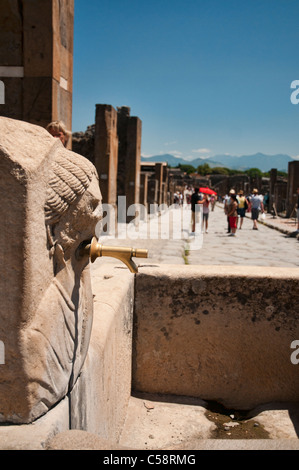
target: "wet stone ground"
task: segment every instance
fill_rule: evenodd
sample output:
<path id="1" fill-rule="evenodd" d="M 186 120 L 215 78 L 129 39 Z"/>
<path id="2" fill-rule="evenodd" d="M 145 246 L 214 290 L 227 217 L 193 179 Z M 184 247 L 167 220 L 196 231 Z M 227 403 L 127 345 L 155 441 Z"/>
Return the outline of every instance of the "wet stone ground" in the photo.
<path id="1" fill-rule="evenodd" d="M 206 418 L 213 422 L 216 426 L 216 429 L 212 433 L 210 438 L 215 439 L 270 439 L 269 433 L 263 428 L 263 426 L 252 418 L 248 418 L 248 412 L 246 411 L 227 410 L 217 403 L 209 403 L 205 414 Z"/>

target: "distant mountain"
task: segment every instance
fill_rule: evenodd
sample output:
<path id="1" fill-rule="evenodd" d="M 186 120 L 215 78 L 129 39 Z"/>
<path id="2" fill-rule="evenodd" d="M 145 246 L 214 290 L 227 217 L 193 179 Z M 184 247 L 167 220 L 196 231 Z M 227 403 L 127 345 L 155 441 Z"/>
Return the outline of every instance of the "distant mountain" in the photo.
<path id="1" fill-rule="evenodd" d="M 190 161 L 179 157 L 175 157 L 174 155 L 168 154 L 164 154 L 162 155 L 158 155 L 150 157 L 145 157 L 141 156 L 141 161 L 144 162 L 167 162 L 171 167 L 175 167 L 179 165 L 180 164 L 188 164 L 193 166 L 196 168 L 200 165 L 201 165 L 208 162 L 210 166 L 210 167 L 215 166 L 225 166 L 219 162 L 216 162 L 213 160 L 204 159 L 198 158 L 194 160 Z"/>
<path id="2" fill-rule="evenodd" d="M 169 166 L 174 167 L 178 166 L 179 164 L 183 164 L 187 163 L 187 161 L 181 158 L 175 157 L 174 155 L 168 154 L 164 154 L 162 155 L 158 155 L 150 157 L 141 157 L 142 162 L 167 162 Z"/>
<path id="3" fill-rule="evenodd" d="M 264 172 L 268 171 L 274 168 L 278 170 L 287 172 L 288 168 L 288 162 L 295 160 L 288 155 L 282 154 L 272 155 L 268 155 L 261 153 L 257 153 L 253 155 L 245 155 L 240 157 L 227 155 L 218 155 L 212 158 L 216 160 L 221 163 L 228 168 L 240 170 L 245 170 L 251 168 L 258 168 Z M 211 161 L 207 158 L 207 162 Z"/>
<path id="4" fill-rule="evenodd" d="M 142 162 L 150 161 L 153 162 L 167 162 L 169 165 L 174 167 L 180 164 L 189 164 L 196 168 L 200 165 L 208 163 L 210 167 L 225 167 L 237 170 L 244 171 L 250 168 L 257 168 L 264 172 L 268 171 L 274 168 L 280 171 L 288 172 L 288 162 L 295 160 L 287 155 L 282 154 L 272 155 L 268 155 L 261 153 L 257 153 L 253 155 L 236 156 L 226 155 L 216 155 L 213 157 L 203 159 L 199 158 L 190 161 L 168 154 L 153 156 L 148 158 L 142 157 Z"/>

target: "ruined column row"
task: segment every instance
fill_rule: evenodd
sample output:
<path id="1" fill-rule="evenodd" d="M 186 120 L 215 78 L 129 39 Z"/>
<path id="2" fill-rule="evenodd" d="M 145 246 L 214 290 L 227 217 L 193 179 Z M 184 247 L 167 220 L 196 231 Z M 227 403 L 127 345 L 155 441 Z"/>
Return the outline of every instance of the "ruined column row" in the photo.
<path id="1" fill-rule="evenodd" d="M 279 178 L 277 169 L 271 169 L 269 183 L 269 206 L 268 210 L 277 214 L 284 213 L 286 217 L 296 217 L 297 197 L 297 190 L 299 178 L 299 161 L 291 161 L 288 165 L 288 175 L 287 179 L 283 179 Z"/>
<path id="2" fill-rule="evenodd" d="M 130 108 L 122 106 L 115 109 L 112 105 L 104 104 L 96 104 L 94 135 L 94 152 L 92 156 L 84 154 L 84 150 L 75 144 L 75 150 L 92 160 L 97 170 L 104 204 L 112 205 L 117 210 L 119 197 L 124 195 L 125 212 L 119 213 L 119 222 L 127 222 L 133 217 L 128 214 L 129 207 L 135 204 L 141 204 L 145 207 L 147 212 L 153 211 L 153 206 L 168 205 L 172 199 L 170 195 L 171 189 L 171 184 L 166 163 L 141 163 L 142 121 L 138 117 L 130 115 Z"/>

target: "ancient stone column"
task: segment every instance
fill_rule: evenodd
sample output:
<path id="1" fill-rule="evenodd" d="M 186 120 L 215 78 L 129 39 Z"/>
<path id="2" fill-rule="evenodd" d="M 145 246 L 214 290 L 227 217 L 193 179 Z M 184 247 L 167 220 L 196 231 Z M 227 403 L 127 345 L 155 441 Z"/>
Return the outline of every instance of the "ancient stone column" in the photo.
<path id="1" fill-rule="evenodd" d="M 158 182 L 158 205 L 161 205 L 163 201 L 163 192 L 162 188 L 163 178 L 163 163 L 156 163 L 155 166 L 155 177 Z"/>
<path id="2" fill-rule="evenodd" d="M 147 194 L 148 208 L 148 212 L 152 211 L 152 213 L 156 212 L 157 208 L 158 200 L 158 181 L 153 177 L 152 177 L 148 179 L 148 189 Z"/>
<path id="3" fill-rule="evenodd" d="M 140 171 L 141 149 L 141 120 L 137 117 L 132 117 L 128 120 L 127 135 L 127 146 L 126 169 L 126 179 L 125 192 L 127 199 L 127 205 L 135 204 L 139 203 L 140 179 Z"/>
<path id="4" fill-rule="evenodd" d="M 78 246 L 94 235 L 96 225 L 101 218 L 101 196 L 95 167 L 83 157 L 64 148 L 61 142 L 53 137 L 44 128 L 21 121 L 0 117 L 0 215 L 2 223 L 0 234 L 0 258 L 1 262 L 0 291 L 0 338 L 5 350 L 5 363 L 0 365 L 0 421 L 6 423 L 29 423 L 41 416 L 67 395 L 76 381 L 86 357 L 91 329 L 93 307 L 88 257 L 78 257 Z"/>
<path id="5" fill-rule="evenodd" d="M 142 204 L 145 208 L 146 213 L 147 213 L 148 199 L 147 201 L 148 193 L 148 173 L 142 172 L 140 174 L 140 204 Z"/>
<path id="6" fill-rule="evenodd" d="M 130 116 L 130 108 L 126 107 L 120 107 L 118 110 L 118 137 L 119 141 L 118 162 L 118 196 L 125 196 L 126 200 L 126 209 L 128 209 L 131 205 L 139 203 L 140 181 L 141 149 L 142 121 L 138 117 Z M 119 219 L 122 221 L 129 221 L 131 217 L 126 217 L 126 214 L 119 214 Z"/>
<path id="7" fill-rule="evenodd" d="M 169 169 L 166 164 L 163 167 L 163 173 L 164 191 L 163 199 L 165 203 L 165 204 L 169 205 L 169 199 L 168 195 L 169 185 Z"/>
<path id="8" fill-rule="evenodd" d="M 292 161 L 294 162 L 289 162 L 288 167 L 288 173 L 287 196 L 287 217 L 295 217 L 296 213 L 295 211 L 295 207 L 297 200 L 297 187 L 299 187 L 299 162 L 297 161 Z"/>
<path id="9" fill-rule="evenodd" d="M 117 181 L 118 159 L 118 147 L 117 124 L 117 112 L 111 105 L 97 104 L 96 109 L 95 134 L 94 163 L 98 173 L 100 182 L 103 203 L 111 206 L 111 211 L 109 210 L 107 216 L 115 218 L 113 224 L 115 224 L 117 215 Z"/>
<path id="10" fill-rule="evenodd" d="M 275 203 L 275 199 L 274 190 L 277 179 L 277 169 L 271 169 L 270 172 L 270 180 L 269 199 L 269 211 L 270 213 L 273 209 L 273 203 Z"/>
<path id="11" fill-rule="evenodd" d="M 276 208 L 276 210 L 279 214 L 286 211 L 287 193 L 287 183 L 285 182 L 276 182 L 274 189 L 274 200 Z"/>
<path id="12" fill-rule="evenodd" d="M 72 84 L 73 62 L 73 32 L 74 0 L 65 1 L 53 0 L 2 0 L 0 4 L 0 78 L 3 82 L 5 87 L 5 104 L 0 106 L 0 115 L 25 121 L 45 127 L 54 120 L 62 120 L 69 131 L 71 131 L 72 121 Z M 71 146 L 71 139 L 67 145 Z"/>

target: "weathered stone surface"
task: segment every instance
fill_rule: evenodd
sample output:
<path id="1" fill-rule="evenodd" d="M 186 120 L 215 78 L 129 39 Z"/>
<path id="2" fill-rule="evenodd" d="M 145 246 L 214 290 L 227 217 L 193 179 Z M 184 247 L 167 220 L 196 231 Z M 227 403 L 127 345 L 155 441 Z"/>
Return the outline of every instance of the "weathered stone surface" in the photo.
<path id="1" fill-rule="evenodd" d="M 54 438 L 50 440 L 47 446 L 47 450 L 129 450 L 129 448 L 120 446 L 116 443 L 106 439 L 101 438 L 95 434 L 90 433 L 85 431 L 75 430 L 70 430 L 57 434 Z"/>
<path id="2" fill-rule="evenodd" d="M 287 195 L 287 216 L 290 217 L 294 217 L 295 215 L 295 210 L 297 202 L 297 190 L 299 179 L 299 162 L 297 161 L 293 161 L 288 163 L 288 172 Z"/>
<path id="3" fill-rule="evenodd" d="M 101 186 L 101 190 L 103 199 L 103 203 L 110 204 L 116 207 L 117 199 L 117 180 L 118 158 L 118 147 L 117 124 L 117 112 L 111 105 L 99 104 L 96 107 L 95 138 L 95 146 L 94 150 L 95 154 L 95 158 L 94 163 L 98 173 Z"/>
<path id="4" fill-rule="evenodd" d="M 52 73 L 52 55 L 53 33 L 52 18 L 53 0 L 45 0 L 42 4 L 37 0 L 31 0 L 30 2 L 22 1 L 22 22 L 23 44 L 23 63 L 26 76 L 31 77 L 51 77 Z"/>
<path id="5" fill-rule="evenodd" d="M 93 165 L 82 157 L 65 149 L 60 142 L 40 127 L 6 118 L 0 118 L 0 187 L 2 204 L 0 210 L 3 227 L 1 231 L 0 338 L 5 347 L 5 364 L 0 366 L 0 418 L 2 422 L 27 423 L 39 417 L 65 396 L 74 383 L 83 365 L 89 342 L 92 320 L 92 298 L 88 260 L 88 256 L 78 260 L 76 251 L 81 242 L 92 237 L 96 225 L 101 218 L 101 196 L 96 171 Z"/>
<path id="6" fill-rule="evenodd" d="M 45 126 L 50 123 L 49 118 L 52 114 L 52 92 L 53 82 L 51 78 L 45 77 L 23 77 L 23 99 L 22 97 L 23 110 L 22 119 L 33 124 Z"/>
<path id="7" fill-rule="evenodd" d="M 142 172 L 140 174 L 140 204 L 142 204 L 145 208 L 147 214 L 148 208 L 148 202 L 147 198 L 148 194 L 148 173 Z"/>
<path id="8" fill-rule="evenodd" d="M 0 7 L 0 62 L 2 66 L 7 66 L 5 82 L 6 90 L 6 99 L 0 110 L 2 116 L 19 119 L 45 127 L 54 120 L 62 120 L 70 132 L 72 125 L 72 85 L 73 63 L 73 35 L 74 1 L 62 2 L 58 0 L 32 0 L 28 1 L 22 0 L 2 0 Z M 20 70 L 18 77 L 14 75 L 14 71 L 9 68 L 17 66 Z M 71 148 L 71 139 L 69 139 L 67 148 Z"/>
<path id="9" fill-rule="evenodd" d="M 36 420 L 32 423 L 27 424 L 5 425 L 0 426 L 0 450 L 46 450 L 48 442 L 52 440 L 56 434 L 66 432 L 69 428 L 69 399 L 66 397 L 61 401 L 45 415 Z"/>
<path id="10" fill-rule="evenodd" d="M 118 152 L 118 161 L 117 192 L 118 196 L 126 196 L 126 214 L 128 208 L 135 204 L 139 204 L 140 186 L 141 147 L 142 122 L 138 117 L 130 116 L 130 108 L 125 107 L 118 108 L 118 114 L 117 129 L 119 141 Z M 121 214 L 121 222 L 129 221 L 132 220 L 132 214 L 127 214 L 128 218 L 125 214 Z"/>
<path id="11" fill-rule="evenodd" d="M 23 57 L 22 56 L 22 14 L 20 2 L 17 0 L 2 0 L 0 6 L 0 62 L 2 66 L 21 66 Z"/>
<path id="12" fill-rule="evenodd" d="M 179 266 L 166 266 L 162 268 L 141 268 L 136 280 L 134 353 L 133 362 L 133 389 L 137 391 L 192 396 L 219 402 L 228 408 L 250 409 L 261 404 L 271 402 L 299 402 L 299 381 L 298 366 L 291 362 L 291 342 L 299 338 L 298 315 L 299 290 L 298 285 L 299 273 L 296 269 L 216 266 Z"/>
<path id="13" fill-rule="evenodd" d="M 92 266 L 92 287 L 94 298 L 94 314 L 93 325 L 88 354 L 77 382 L 71 393 L 71 425 L 73 429 L 83 429 L 89 432 L 98 434 L 102 438 L 117 441 L 120 435 L 126 414 L 131 391 L 132 349 L 132 336 L 134 293 L 134 275 L 125 267 L 115 268 L 110 265 L 95 262 Z"/>
<path id="14" fill-rule="evenodd" d="M 131 392 L 131 373 L 132 321 L 134 297 L 134 276 L 126 269 L 121 269 L 95 263 L 92 267 L 92 284 L 94 299 L 94 317 L 88 353 L 80 374 L 74 386 L 67 396 L 43 416 L 29 424 L 0 426 L 0 449 L 47 449 L 70 448 L 75 449 L 92 447 L 106 449 L 103 445 L 115 446 L 119 439 L 126 416 Z M 69 428 L 75 431 L 70 433 Z"/>

